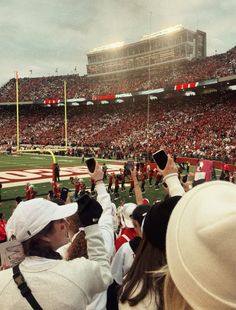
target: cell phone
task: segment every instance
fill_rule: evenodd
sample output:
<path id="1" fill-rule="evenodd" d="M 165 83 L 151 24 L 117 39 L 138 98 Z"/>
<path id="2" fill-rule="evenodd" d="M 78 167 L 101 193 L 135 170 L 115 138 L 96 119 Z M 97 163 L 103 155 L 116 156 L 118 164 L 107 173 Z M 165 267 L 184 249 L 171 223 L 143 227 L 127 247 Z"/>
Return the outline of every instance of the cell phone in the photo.
<path id="1" fill-rule="evenodd" d="M 165 167 L 167 163 L 168 157 L 164 150 L 160 150 L 152 154 L 152 156 L 154 160 L 160 169 L 163 170 Z"/>
<path id="2" fill-rule="evenodd" d="M 125 175 L 130 175 L 131 174 L 131 170 L 135 169 L 134 168 L 134 162 L 132 161 L 128 161 L 124 166 L 124 171 Z"/>
<path id="3" fill-rule="evenodd" d="M 95 170 L 96 164 L 96 160 L 94 158 L 90 158 L 84 162 L 86 163 L 86 164 L 90 173 L 93 173 Z"/>

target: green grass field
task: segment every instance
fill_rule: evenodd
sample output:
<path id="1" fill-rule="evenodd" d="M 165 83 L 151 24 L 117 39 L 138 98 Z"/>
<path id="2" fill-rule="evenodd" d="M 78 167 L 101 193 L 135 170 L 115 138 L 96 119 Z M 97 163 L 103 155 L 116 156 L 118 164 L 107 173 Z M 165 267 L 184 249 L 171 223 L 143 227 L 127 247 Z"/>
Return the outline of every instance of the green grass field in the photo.
<path id="1" fill-rule="evenodd" d="M 38 168 L 51 168 L 52 164 L 52 160 L 51 156 L 44 155 L 30 154 L 20 154 L 18 155 L 0 155 L 0 172 L 5 171 L 12 170 L 16 170 Z M 23 198 L 25 197 L 24 189 L 24 185 L 20 186 L 14 186 L 6 188 L 5 189 L 3 184 L 2 193 L 2 201 L 1 212 L 3 212 L 8 219 L 12 211 L 15 207 L 15 197 L 19 196 Z M 78 166 L 82 165 L 81 158 L 75 157 L 61 157 L 56 157 L 57 161 L 61 167 L 69 167 Z M 144 196 L 149 199 L 151 203 L 159 199 L 163 199 L 164 193 L 162 189 L 155 191 L 155 189 L 146 185 L 146 192 Z M 50 189 L 51 191 L 51 184 L 48 182 L 41 183 L 35 184 L 35 188 L 37 192 L 37 196 L 41 197 L 45 197 Z M 126 192 L 120 192 L 120 198 L 114 202 L 118 207 L 123 201 L 128 202 L 135 202 L 135 197 L 129 197 L 128 194 L 129 185 L 127 179 L 127 187 Z M 70 182 L 68 176 L 68 179 L 61 182 L 62 186 L 68 187 L 73 191 L 73 187 Z M 113 160 L 98 160 L 101 164 L 105 162 L 107 163 L 117 163 Z M 87 187 L 91 187 L 90 186 L 89 178 L 84 178 Z M 111 194 L 112 201 L 114 199 L 113 194 Z"/>

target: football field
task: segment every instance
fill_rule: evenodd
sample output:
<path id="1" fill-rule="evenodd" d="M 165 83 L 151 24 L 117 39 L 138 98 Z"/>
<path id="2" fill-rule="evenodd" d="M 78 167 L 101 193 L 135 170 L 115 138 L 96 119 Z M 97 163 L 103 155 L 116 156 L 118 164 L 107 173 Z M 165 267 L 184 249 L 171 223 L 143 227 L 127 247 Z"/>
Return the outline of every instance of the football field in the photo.
<path id="1" fill-rule="evenodd" d="M 24 187 L 27 182 L 29 182 L 34 185 L 38 197 L 46 197 L 48 192 L 52 187 L 51 183 L 52 177 L 52 159 L 50 155 L 26 154 L 19 154 L 15 155 L 0 155 L 0 181 L 2 184 L 2 201 L 1 212 L 4 212 L 7 219 L 15 207 L 15 198 L 19 195 L 23 200 L 25 197 Z M 89 190 L 90 184 L 89 176 L 88 174 L 86 165 L 81 162 L 81 158 L 77 157 L 55 156 L 60 167 L 60 180 L 61 187 L 68 187 L 73 193 L 73 186 L 69 180 L 71 176 L 76 177 L 83 178 Z M 146 186 L 146 191 L 144 196 L 153 202 L 162 198 L 164 194 L 162 190 L 155 191 L 153 187 Z M 123 166 L 123 162 L 119 161 L 98 159 L 101 164 L 106 163 L 109 172 L 118 172 Z M 128 193 L 129 183 L 127 178 L 126 192 L 120 192 L 120 198 L 114 202 L 117 206 L 123 202 L 134 202 L 134 197 L 129 197 Z M 114 199 L 113 194 L 111 194 L 112 201 Z"/>

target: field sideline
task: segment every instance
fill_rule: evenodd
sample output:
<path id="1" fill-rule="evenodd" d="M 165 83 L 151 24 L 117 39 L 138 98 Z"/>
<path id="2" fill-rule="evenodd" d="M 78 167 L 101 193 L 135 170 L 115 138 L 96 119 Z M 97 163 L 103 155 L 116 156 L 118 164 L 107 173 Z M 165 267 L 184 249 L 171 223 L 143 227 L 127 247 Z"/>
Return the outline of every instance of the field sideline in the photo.
<path id="1" fill-rule="evenodd" d="M 26 154 L 18 154 L 16 155 L 0 155 L 0 179 L 3 184 L 2 193 L 2 200 L 3 200 L 1 209 L 7 218 L 9 217 L 15 207 L 15 196 L 25 197 L 24 187 L 26 182 L 29 180 L 35 187 L 38 196 L 46 197 L 47 193 L 51 189 L 52 159 L 50 155 Z M 87 172 L 87 168 L 85 164 L 81 162 L 81 158 L 77 157 L 56 156 L 57 161 L 60 165 L 61 185 L 67 187 L 73 192 L 73 187 L 69 180 L 70 176 L 78 176 L 84 179 L 87 187 L 90 188 L 89 176 Z M 146 192 L 144 196 L 150 199 L 151 203 L 152 202 L 163 198 L 164 193 L 162 189 L 155 191 L 153 187 L 146 186 Z M 105 163 L 108 167 L 108 172 L 118 172 L 119 168 L 123 167 L 123 162 L 114 160 L 102 159 L 97 159 L 101 164 Z M 128 188 L 125 192 L 120 192 L 120 198 L 115 202 L 117 206 L 123 202 L 134 202 L 136 198 L 128 196 Z M 33 179 L 27 178 L 29 175 L 33 176 Z M 114 201 L 113 193 L 110 198 Z M 128 179 L 126 186 L 129 187 Z"/>
<path id="2" fill-rule="evenodd" d="M 49 190 L 52 189 L 51 183 L 52 175 L 52 159 L 50 155 L 26 154 L 18 154 L 16 155 L 0 155 L 0 181 L 3 185 L 2 192 L 2 205 L 0 209 L 5 215 L 7 219 L 15 207 L 15 198 L 18 196 L 25 198 L 24 185 L 29 181 L 33 183 L 38 197 L 46 197 Z M 78 176 L 84 180 L 88 189 L 90 186 L 89 176 L 87 172 L 87 168 L 85 164 L 81 162 L 81 158 L 77 157 L 58 156 L 56 157 L 61 169 L 60 173 L 61 179 L 61 187 L 68 187 L 73 193 L 73 186 L 69 180 L 70 176 Z M 156 191 L 153 187 L 149 187 L 147 180 L 146 182 L 146 191 L 144 195 L 152 203 L 163 198 L 165 194 L 164 190 L 161 188 Z M 103 159 L 97 159 L 100 164 L 106 163 L 108 167 L 108 172 L 118 172 L 123 165 L 122 161 Z M 135 198 L 128 195 L 129 181 L 127 180 L 127 187 L 126 192 L 120 192 L 120 196 L 118 200 L 114 201 L 114 197 L 111 193 L 111 197 L 117 206 L 124 202 L 135 202 Z M 217 176 L 219 176 L 220 171 L 217 171 Z"/>

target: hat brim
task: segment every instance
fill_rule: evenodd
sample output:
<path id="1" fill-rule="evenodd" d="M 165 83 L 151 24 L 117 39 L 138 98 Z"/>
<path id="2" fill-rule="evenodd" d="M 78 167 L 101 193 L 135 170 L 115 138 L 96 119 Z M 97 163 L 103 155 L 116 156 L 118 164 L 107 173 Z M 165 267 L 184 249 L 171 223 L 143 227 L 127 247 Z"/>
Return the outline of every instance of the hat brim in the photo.
<path id="1" fill-rule="evenodd" d="M 72 203 L 64 205 L 58 205 L 58 207 L 55 212 L 51 219 L 52 221 L 62 219 L 70 216 L 76 213 L 76 212 L 78 208 L 78 204 L 75 202 L 73 203 Z"/>

